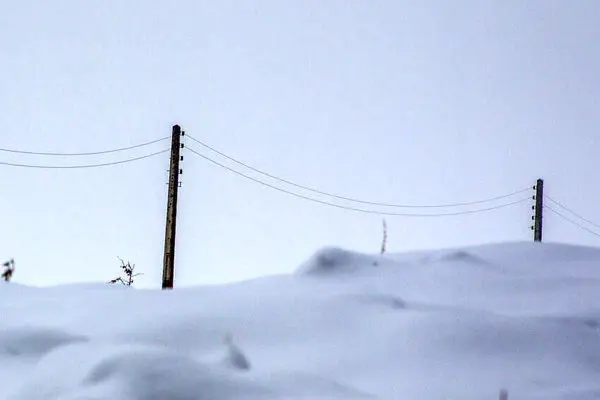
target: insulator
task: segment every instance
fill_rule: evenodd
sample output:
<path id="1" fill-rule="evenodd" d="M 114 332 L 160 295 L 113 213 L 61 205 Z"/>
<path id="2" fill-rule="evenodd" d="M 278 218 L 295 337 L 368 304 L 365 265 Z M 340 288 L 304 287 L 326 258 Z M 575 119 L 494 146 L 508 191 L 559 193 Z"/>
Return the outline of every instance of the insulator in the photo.
<path id="1" fill-rule="evenodd" d="M 183 148 L 185 147 L 184 143 L 181 143 L 180 147 Z"/>
<path id="2" fill-rule="evenodd" d="M 532 206 L 532 210 L 535 210 L 535 206 Z"/>

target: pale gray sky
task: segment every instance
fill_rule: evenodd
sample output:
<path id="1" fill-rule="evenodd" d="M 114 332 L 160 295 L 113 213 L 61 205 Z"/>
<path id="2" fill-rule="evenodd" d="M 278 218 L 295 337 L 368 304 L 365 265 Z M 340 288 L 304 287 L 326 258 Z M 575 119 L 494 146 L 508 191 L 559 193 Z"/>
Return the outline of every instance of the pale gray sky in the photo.
<path id="1" fill-rule="evenodd" d="M 4 1 L 0 6 L 0 124 L 0 148 L 38 151 L 86 152 L 127 146 L 169 135 L 172 124 L 179 123 L 187 133 L 236 158 L 277 175 L 330 192 L 375 201 L 422 204 L 468 201 L 500 195 L 531 186 L 539 176 L 545 179 L 546 193 L 589 219 L 599 222 L 597 172 L 600 168 L 600 83 L 600 1 L 341 1 L 73 1 Z M 133 261 L 144 274 L 138 287 L 159 287 L 162 269 L 168 154 L 140 161 L 106 168 L 71 170 L 42 170 L 0 166 L 1 195 L 0 200 L 0 259 L 16 258 L 15 281 L 34 285 L 107 280 L 119 273 L 117 256 Z M 321 246 L 333 245 L 366 252 L 378 252 L 381 239 L 381 217 L 329 208 L 261 187 L 185 152 L 178 220 L 175 286 L 220 282 L 291 271 Z M 388 217 L 389 252 L 530 239 L 530 202 L 491 212 L 457 217 L 423 218 Z M 81 158 L 34 157 L 0 152 L 0 162 L 58 165 L 95 163 L 133 157 L 166 148 L 165 142 L 127 153 Z M 600 239 L 547 212 L 545 220 L 545 240 L 598 246 Z M 411 212 L 440 212 L 456 210 L 407 210 Z M 187 145 L 199 151 L 204 149 L 188 140 Z"/>

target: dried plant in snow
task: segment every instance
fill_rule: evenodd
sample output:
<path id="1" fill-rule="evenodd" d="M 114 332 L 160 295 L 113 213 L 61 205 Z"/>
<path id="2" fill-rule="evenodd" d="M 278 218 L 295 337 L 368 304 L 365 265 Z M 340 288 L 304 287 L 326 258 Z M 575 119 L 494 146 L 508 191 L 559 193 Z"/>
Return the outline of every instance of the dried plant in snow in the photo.
<path id="1" fill-rule="evenodd" d="M 118 282 L 122 284 L 127 286 L 131 286 L 134 282 L 134 278 L 137 276 L 142 275 L 142 273 L 134 273 L 135 264 L 131 265 L 129 261 L 126 264 L 122 259 L 118 258 L 121 262 L 120 268 L 122 269 L 125 276 L 125 280 L 123 277 L 118 277 L 108 282 L 114 284 Z"/>
<path id="2" fill-rule="evenodd" d="M 2 266 L 4 270 L 1 275 L 1 277 L 5 282 L 9 282 L 12 277 L 13 273 L 14 273 L 15 267 L 14 259 L 11 258 L 10 260 L 2 264 Z"/>
<path id="3" fill-rule="evenodd" d="M 381 254 L 384 254 L 386 250 L 387 238 L 387 225 L 385 219 L 383 221 L 383 236 L 381 248 Z"/>

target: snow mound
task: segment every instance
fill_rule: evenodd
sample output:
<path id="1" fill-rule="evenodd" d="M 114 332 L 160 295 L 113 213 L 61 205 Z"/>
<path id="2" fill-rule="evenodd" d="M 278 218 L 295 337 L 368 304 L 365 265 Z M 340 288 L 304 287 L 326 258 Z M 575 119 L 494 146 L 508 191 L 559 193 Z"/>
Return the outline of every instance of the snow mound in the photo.
<path id="1" fill-rule="evenodd" d="M 296 274 L 301 275 L 333 275 L 359 271 L 368 268 L 372 268 L 379 265 L 380 261 L 378 257 L 363 254 L 333 247 L 327 247 L 319 250 L 296 270 Z"/>
<path id="2" fill-rule="evenodd" d="M 286 396 L 281 399 L 324 400 L 343 400 L 378 399 L 374 395 L 360 391 L 347 384 L 343 384 L 335 380 L 326 378 L 318 375 L 299 371 L 279 371 L 270 375 L 266 380 L 270 386 L 276 389 L 281 393 L 294 393 L 291 397 Z"/>
<path id="3" fill-rule="evenodd" d="M 570 262 L 579 261 L 600 261 L 600 249 L 593 247 L 588 247 L 571 244 L 547 243 L 530 243 L 529 246 L 530 247 L 529 256 L 537 256 L 537 261 L 566 261 Z"/>
<path id="4" fill-rule="evenodd" d="M 320 249 L 292 275 L 271 276 L 232 284 L 179 289 L 172 292 L 104 289 L 88 285 L 42 289 L 0 284 L 0 377 L 0 399 L 18 400 L 133 400 L 150 399 L 201 400 L 205 399 L 320 400 L 372 398 L 383 399 L 498 399 L 500 388 L 507 388 L 511 398 L 534 400 L 597 400 L 600 392 L 600 250 L 552 244 L 515 243 L 370 256 L 335 248 Z M 223 345 L 223 336 L 233 332 L 235 340 Z M 43 328 L 18 328 L 32 323 Z M 84 333 L 87 339 L 67 332 Z M 18 353 L 36 357 L 14 356 Z"/>
<path id="5" fill-rule="evenodd" d="M 352 297 L 359 302 L 368 305 L 376 305 L 383 306 L 390 309 L 399 310 L 403 310 L 407 308 L 407 302 L 401 298 L 397 296 L 384 294 L 360 294 L 352 296 Z"/>
<path id="6" fill-rule="evenodd" d="M 508 242 L 506 243 L 480 245 L 454 251 L 465 251 L 479 258 L 508 264 L 519 263 L 525 261 L 531 265 L 539 265 L 545 263 L 553 264 L 566 262 L 570 263 L 577 262 L 600 262 L 600 248 L 588 247 L 570 244 L 541 242 Z"/>
<path id="7" fill-rule="evenodd" d="M 478 265 L 484 265 L 489 264 L 489 262 L 478 256 L 467 251 L 463 250 L 458 250 L 454 251 L 446 252 L 438 256 L 435 260 L 437 262 L 457 262 L 473 264 Z"/>
<path id="8" fill-rule="evenodd" d="M 14 400 L 68 400 L 99 399 L 138 400 L 200 400 L 275 399 L 274 395 L 254 384 L 220 372 L 183 355 L 165 349 L 137 346 L 84 346 L 65 347 L 51 354 L 40 362 L 29 381 L 15 394 L 9 399 Z"/>
<path id="9" fill-rule="evenodd" d="M 23 327 L 18 327 L 0 330 L 0 357 L 4 355 L 15 356 L 40 356 L 45 354 L 58 347 L 73 343 L 82 342 L 87 341 L 86 337 L 67 333 L 67 332 L 45 328 Z"/>

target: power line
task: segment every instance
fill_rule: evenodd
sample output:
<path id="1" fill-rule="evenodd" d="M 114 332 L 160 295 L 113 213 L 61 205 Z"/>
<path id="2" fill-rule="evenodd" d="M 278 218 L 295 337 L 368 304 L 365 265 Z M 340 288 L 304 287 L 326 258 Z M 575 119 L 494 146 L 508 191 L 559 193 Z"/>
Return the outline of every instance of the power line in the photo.
<path id="1" fill-rule="evenodd" d="M 557 211 L 551 207 L 544 204 L 544 208 L 550 211 L 560 217 L 571 223 L 588 232 L 596 236 L 600 237 L 600 233 L 594 231 L 580 224 L 572 219 Z"/>
<path id="2" fill-rule="evenodd" d="M 544 197 L 559 207 L 570 213 L 575 216 L 584 221 L 598 228 L 600 228 L 600 224 L 598 224 L 592 221 L 573 211 L 559 202 L 555 200 L 550 197 L 545 195 Z"/>
<path id="3" fill-rule="evenodd" d="M 169 149 L 164 150 L 146 155 L 128 159 L 111 162 L 95 164 L 73 165 L 64 166 L 50 165 L 45 165 L 23 164 L 16 163 L 0 162 L 0 165 L 15 167 L 29 168 L 46 169 L 74 169 L 91 168 L 109 166 L 126 163 L 132 162 L 144 159 L 158 155 L 169 151 Z"/>
<path id="4" fill-rule="evenodd" d="M 0 148 L 0 151 L 5 152 L 12 153 L 33 155 L 50 156 L 81 156 L 98 155 L 112 153 L 129 150 L 146 146 L 156 143 L 160 142 L 169 138 L 170 137 L 164 137 L 152 141 L 146 142 L 131 146 L 108 150 L 92 152 L 72 153 L 41 152 L 28 151 Z"/>
<path id="5" fill-rule="evenodd" d="M 306 200 L 324 205 L 338 208 L 346 210 L 364 213 L 389 216 L 416 217 L 431 217 L 454 216 L 479 213 L 498 209 L 524 202 L 529 201 L 530 197 L 516 201 L 492 207 L 480 209 L 448 213 L 425 214 L 405 213 L 396 213 L 362 209 L 353 207 L 345 206 L 317 199 L 306 196 L 281 188 L 245 174 L 218 162 L 188 147 L 187 150 L 219 167 L 223 168 L 233 173 L 259 184 L 284 193 Z"/>
<path id="6" fill-rule="evenodd" d="M 503 195 L 475 201 L 450 203 L 446 204 L 428 205 L 412 205 L 398 204 L 370 201 L 338 195 L 326 192 L 279 177 L 257 168 L 236 159 L 193 137 L 188 135 L 190 139 L 202 146 L 237 164 L 263 175 L 276 180 L 290 185 L 299 188 L 315 193 L 343 200 L 362 204 L 386 207 L 401 208 L 446 208 L 473 205 L 487 203 L 511 197 L 532 190 L 527 188 Z"/>

